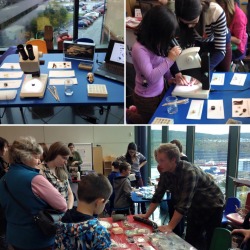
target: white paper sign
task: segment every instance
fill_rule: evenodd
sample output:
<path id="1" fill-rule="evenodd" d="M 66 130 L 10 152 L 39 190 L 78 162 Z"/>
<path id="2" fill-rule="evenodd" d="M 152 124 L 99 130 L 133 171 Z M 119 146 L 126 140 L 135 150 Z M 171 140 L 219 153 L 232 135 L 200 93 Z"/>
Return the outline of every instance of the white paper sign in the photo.
<path id="1" fill-rule="evenodd" d="M 15 72 L 11 71 L 0 71 L 0 78 L 21 78 L 23 76 L 23 72 L 21 71 L 16 72 L 15 70 Z"/>
<path id="2" fill-rule="evenodd" d="M 201 118 L 204 102 L 204 100 L 192 100 L 191 102 L 187 116 L 187 119 L 195 119 L 200 120 Z"/>
<path id="3" fill-rule="evenodd" d="M 63 70 L 57 71 L 59 70 L 50 70 L 49 73 L 49 77 L 74 77 L 75 75 L 75 71 L 73 70 L 66 70 L 68 71 Z"/>
<path id="4" fill-rule="evenodd" d="M 56 78 L 52 78 L 51 80 L 50 78 L 49 85 L 64 85 L 64 81 L 70 79 L 73 81 L 73 84 L 78 84 L 77 79 L 78 78 L 59 78 L 61 79 Z"/>
<path id="5" fill-rule="evenodd" d="M 232 101 L 232 117 L 250 117 L 250 99 L 244 98 L 233 98 Z"/>
<path id="6" fill-rule="evenodd" d="M 4 64 L 0 67 L 3 69 L 20 69 L 20 64 L 18 63 L 2 63 Z"/>
<path id="7" fill-rule="evenodd" d="M 1 79 L 0 84 L 0 88 L 3 89 L 18 88 L 21 86 L 22 80 L 8 80 L 2 81 Z"/>
<path id="8" fill-rule="evenodd" d="M 215 85 L 220 86 L 218 85 L 222 86 L 224 85 L 225 73 L 213 73 L 212 78 L 210 83 L 211 85 Z"/>
<path id="9" fill-rule="evenodd" d="M 231 79 L 230 85 L 244 86 L 245 81 L 247 76 L 247 74 L 245 74 L 235 73 L 233 76 L 232 81 Z"/>
<path id="10" fill-rule="evenodd" d="M 71 62 L 67 61 L 62 61 L 64 62 L 49 62 L 48 65 L 48 69 L 71 69 L 72 67 Z"/>
<path id="11" fill-rule="evenodd" d="M 208 100 L 207 105 L 207 119 L 223 119 L 225 118 L 224 113 L 224 109 L 223 100 Z"/>

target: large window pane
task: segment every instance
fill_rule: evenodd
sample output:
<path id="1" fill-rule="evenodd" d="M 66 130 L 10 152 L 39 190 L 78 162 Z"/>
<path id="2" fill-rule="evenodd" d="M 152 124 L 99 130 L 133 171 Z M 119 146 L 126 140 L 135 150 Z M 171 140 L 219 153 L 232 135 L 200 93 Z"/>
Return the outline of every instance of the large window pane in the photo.
<path id="1" fill-rule="evenodd" d="M 162 142 L 162 127 L 160 126 L 155 125 L 154 127 L 152 124 L 151 129 L 151 178 L 154 179 L 159 177 L 159 174 L 157 170 L 157 163 L 155 160 L 154 155 L 154 151 Z M 183 153 L 187 152 L 186 151 L 186 126 L 179 125 L 175 125 L 171 126 L 170 124 L 169 129 L 169 138 L 168 140 L 169 142 L 174 139 L 179 139 L 183 146 Z"/>
<path id="2" fill-rule="evenodd" d="M 211 176 L 220 187 L 225 194 L 225 189 L 227 166 L 227 162 L 228 140 L 229 126 L 215 126 L 211 125 L 207 126 L 198 126 L 198 124 L 195 128 L 195 140 L 194 161 L 194 165 L 198 166 L 211 175 Z"/>
<path id="3" fill-rule="evenodd" d="M 241 178 L 250 180 L 250 126 L 248 125 L 244 125 L 246 126 L 241 126 L 240 131 L 240 143 L 239 154 L 238 173 L 238 178 Z M 247 186 L 237 187 L 237 197 L 241 200 L 241 204 L 244 205 L 246 200 L 247 193 L 250 192 L 250 188 L 246 187 Z"/>
<path id="4" fill-rule="evenodd" d="M 74 13 L 74 0 L 1 0 L 0 5 L 0 49 L 5 49 L 11 46 L 22 43 L 23 45 L 27 40 L 34 39 L 44 39 L 44 27 L 50 24 L 53 28 L 53 43 L 54 49 L 63 49 L 60 45 L 61 40 L 73 40 L 73 28 L 78 29 L 78 38 L 92 38 L 97 45 L 108 42 L 110 38 L 115 38 L 123 41 L 124 33 L 124 2 L 120 0 L 87 0 L 79 2 L 79 10 L 75 11 L 79 13 L 78 27 L 73 27 Z"/>

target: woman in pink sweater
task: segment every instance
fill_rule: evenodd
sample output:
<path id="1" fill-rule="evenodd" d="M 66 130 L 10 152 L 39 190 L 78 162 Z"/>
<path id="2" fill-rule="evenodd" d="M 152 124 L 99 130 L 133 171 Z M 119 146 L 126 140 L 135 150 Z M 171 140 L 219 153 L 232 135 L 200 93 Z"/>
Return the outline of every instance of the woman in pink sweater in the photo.
<path id="1" fill-rule="evenodd" d="M 132 120 L 135 117 L 129 116 L 131 123 L 148 123 L 154 112 L 164 96 L 166 90 L 165 85 L 165 80 L 173 82 L 172 76 L 170 72 L 170 68 L 173 64 L 181 52 L 180 47 L 176 46 L 170 49 L 169 47 L 171 40 L 175 37 L 175 33 L 178 26 L 176 19 L 173 13 L 164 6 L 155 6 L 148 11 L 144 17 L 136 32 L 137 40 L 132 48 L 132 57 L 134 66 L 136 73 L 134 93 L 134 104 L 137 108 L 138 113 L 135 121 Z M 127 111 L 127 116 L 129 115 Z"/>
<path id="2" fill-rule="evenodd" d="M 222 7 L 225 12 L 227 21 L 227 25 L 231 33 L 231 43 L 236 45 L 237 49 L 232 51 L 232 60 L 234 60 L 240 57 L 245 54 L 246 50 L 247 41 L 248 39 L 246 31 L 247 22 L 247 18 L 245 14 L 234 1 L 235 0 L 217 0 L 217 3 Z"/>

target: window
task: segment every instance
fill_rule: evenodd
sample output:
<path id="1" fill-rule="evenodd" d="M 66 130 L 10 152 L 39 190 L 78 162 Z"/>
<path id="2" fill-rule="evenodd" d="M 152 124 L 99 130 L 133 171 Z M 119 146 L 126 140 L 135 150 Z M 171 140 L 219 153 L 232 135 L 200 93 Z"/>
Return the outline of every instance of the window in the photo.
<path id="1" fill-rule="evenodd" d="M 151 129 L 151 178 L 154 179 L 158 178 L 159 176 L 159 174 L 157 170 L 157 163 L 155 160 L 154 155 L 154 151 L 162 142 L 162 127 L 158 125 L 153 126 L 152 124 Z M 169 129 L 168 138 L 168 142 L 169 142 L 174 139 L 178 139 L 182 143 L 183 149 L 183 153 L 187 152 L 186 151 L 186 126 L 179 125 L 175 125 L 171 126 L 171 125 L 167 128 Z"/>
<path id="2" fill-rule="evenodd" d="M 239 153 L 238 172 L 238 176 L 236 177 L 250 180 L 250 153 L 249 155 L 250 149 L 250 126 L 246 125 L 240 127 L 240 144 Z M 250 188 L 245 186 L 241 186 L 243 187 L 237 187 L 237 193 L 236 195 L 241 201 L 242 206 L 244 206 L 246 199 L 247 193 L 250 192 Z"/>
<path id="3" fill-rule="evenodd" d="M 220 187 L 224 194 L 225 192 L 226 177 L 227 167 L 227 160 L 228 144 L 228 140 L 229 126 L 215 126 L 211 125 L 207 126 L 198 126 L 198 124 L 195 128 L 195 139 L 194 160 L 194 164 L 202 169 L 206 172 L 210 174 L 211 176 Z"/>
<path id="4" fill-rule="evenodd" d="M 124 38 L 124 2 L 120 0 L 87 0 L 79 2 L 79 10 L 75 10 L 74 6 L 75 6 L 74 0 L 2 0 L 0 3 L 0 48 L 2 51 L 11 46 L 19 44 L 25 44 L 26 41 L 32 39 L 44 39 L 46 35 L 44 33 L 44 27 L 50 24 L 53 28 L 53 49 L 63 49 L 60 46 L 63 40 L 73 40 L 74 29 L 77 29 L 78 33 L 78 38 L 92 38 L 97 45 L 107 43 L 110 38 L 121 40 Z M 78 27 L 74 27 L 74 13 L 78 13 L 79 17 L 76 23 Z"/>

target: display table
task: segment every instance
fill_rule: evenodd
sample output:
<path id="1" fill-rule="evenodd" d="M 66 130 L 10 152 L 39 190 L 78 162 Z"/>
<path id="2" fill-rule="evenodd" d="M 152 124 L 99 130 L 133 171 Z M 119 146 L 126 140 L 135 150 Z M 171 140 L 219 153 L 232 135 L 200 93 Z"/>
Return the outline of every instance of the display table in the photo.
<path id="1" fill-rule="evenodd" d="M 64 92 L 64 85 L 58 85 L 56 86 L 60 100 L 61 101 L 57 101 L 50 92 L 46 89 L 45 93 L 43 98 L 20 98 L 20 93 L 21 87 L 17 89 L 17 97 L 13 100 L 0 100 L 0 107 L 19 107 L 22 114 L 22 107 L 49 106 L 64 106 L 85 105 L 89 105 L 93 106 L 97 105 L 112 106 L 124 106 L 124 85 L 115 81 L 101 77 L 95 76 L 94 84 L 105 84 L 109 95 L 105 98 L 95 97 L 89 97 L 87 91 L 87 75 L 88 71 L 78 69 L 78 65 L 81 61 L 65 59 L 62 53 L 60 54 L 44 54 L 41 60 L 45 60 L 45 64 L 40 66 L 41 74 L 47 74 L 53 69 L 48 69 L 48 62 L 62 62 L 71 61 L 73 67 L 69 70 L 74 70 L 75 74 L 78 84 L 74 84 L 73 89 L 74 92 L 72 96 L 66 96 Z M 97 61 L 102 62 L 105 57 L 105 53 L 96 53 L 95 55 L 93 71 L 99 66 Z M 6 57 L 3 63 L 19 63 L 18 54 L 13 54 Z M 0 71 L 8 71 L 10 70 L 0 68 Z M 48 80 L 47 86 L 49 86 L 50 77 Z M 1 78 L 0 80 L 12 80 L 10 79 L 5 79 Z M 13 69 L 12 72 L 18 71 L 22 71 Z"/>
<path id="2" fill-rule="evenodd" d="M 117 247 L 111 249 L 135 249 L 133 250 L 140 249 L 146 249 L 145 247 L 152 247 L 147 249 L 167 249 L 190 250 L 195 250 L 195 248 L 174 233 L 169 233 L 165 234 L 161 233 L 152 233 L 152 227 L 148 225 L 134 220 L 132 215 L 128 215 L 127 220 L 128 224 L 132 226 L 132 228 L 126 227 L 123 221 L 113 222 L 112 217 L 106 218 L 100 218 L 100 221 L 104 221 L 110 224 L 117 223 L 119 227 L 123 229 L 123 234 L 114 234 L 111 227 L 109 230 L 111 235 L 112 242 L 117 244 Z M 129 236 L 129 240 L 126 231 L 129 230 L 133 230 L 136 229 L 147 229 L 149 234 L 143 234 L 135 236 Z M 129 243 L 129 241 L 133 241 L 134 239 L 135 243 Z"/>
<path id="3" fill-rule="evenodd" d="M 178 112 L 176 114 L 169 114 L 167 113 L 167 107 L 166 106 L 162 106 L 165 102 L 167 96 L 170 96 L 173 91 L 174 85 L 171 86 L 166 93 L 160 104 L 159 105 L 149 122 L 151 125 L 156 117 L 162 118 L 174 119 L 174 124 L 226 124 L 227 121 L 229 118 L 232 118 L 240 122 L 245 124 L 249 124 L 250 123 L 250 117 L 232 117 L 232 98 L 250 98 L 250 91 L 249 91 L 249 88 L 250 88 L 250 74 L 247 74 L 247 77 L 244 86 L 229 85 L 232 79 L 234 74 L 233 72 L 227 72 L 225 73 L 224 85 L 223 86 L 212 85 L 208 100 L 204 100 L 203 110 L 202 111 L 201 119 L 187 119 L 187 115 L 190 107 L 191 101 L 194 100 L 194 98 L 191 98 L 189 99 L 189 103 L 187 104 L 178 105 Z M 207 118 L 208 100 L 223 100 L 223 106 L 224 106 L 224 119 L 209 119 Z M 180 98 L 180 100 L 185 98 Z"/>

